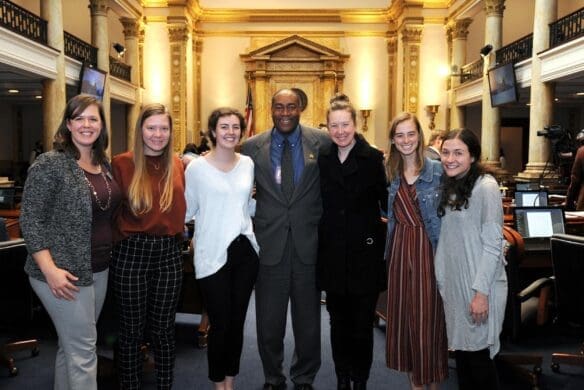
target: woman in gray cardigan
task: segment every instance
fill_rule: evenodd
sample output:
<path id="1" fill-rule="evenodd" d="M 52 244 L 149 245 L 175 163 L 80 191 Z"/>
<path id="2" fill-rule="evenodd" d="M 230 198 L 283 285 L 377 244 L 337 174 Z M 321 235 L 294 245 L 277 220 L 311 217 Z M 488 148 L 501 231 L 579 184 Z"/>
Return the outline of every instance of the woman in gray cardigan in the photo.
<path id="1" fill-rule="evenodd" d="M 108 138 L 103 109 L 99 101 L 88 95 L 78 95 L 68 102 L 54 140 L 54 149 L 39 156 L 30 168 L 24 189 L 20 223 L 29 254 L 25 267 L 32 287 L 40 299 L 55 325 L 59 339 L 55 368 L 54 389 L 97 389 L 96 323 L 105 298 L 112 239 L 111 230 L 111 215 L 121 197 L 121 193 L 110 172 L 105 152 L 108 142 Z"/>

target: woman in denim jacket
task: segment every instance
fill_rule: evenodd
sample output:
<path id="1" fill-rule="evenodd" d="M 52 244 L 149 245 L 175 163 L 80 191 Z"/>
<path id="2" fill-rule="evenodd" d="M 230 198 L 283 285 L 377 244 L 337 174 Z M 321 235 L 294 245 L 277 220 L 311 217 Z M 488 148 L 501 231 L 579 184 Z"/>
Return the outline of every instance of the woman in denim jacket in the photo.
<path id="1" fill-rule="evenodd" d="M 388 264 L 387 327 L 386 361 L 389 368 L 408 373 L 412 388 L 436 388 L 448 376 L 446 333 L 442 300 L 437 288 L 434 272 L 434 255 L 440 229 L 440 220 L 436 211 L 439 201 L 439 189 L 442 172 L 440 163 L 424 157 L 424 136 L 418 119 L 411 113 L 402 113 L 392 120 L 389 135 L 388 156 L 386 165 L 389 183 L 387 239 L 385 254 Z"/>

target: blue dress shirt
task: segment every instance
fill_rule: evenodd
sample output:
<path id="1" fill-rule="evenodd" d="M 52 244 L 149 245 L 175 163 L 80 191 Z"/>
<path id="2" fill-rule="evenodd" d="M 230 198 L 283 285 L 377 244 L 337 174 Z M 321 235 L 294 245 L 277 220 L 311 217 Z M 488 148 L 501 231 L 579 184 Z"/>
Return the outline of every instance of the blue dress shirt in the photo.
<path id="1" fill-rule="evenodd" d="M 281 161 L 285 137 L 287 138 L 291 148 L 294 172 L 294 184 L 297 185 L 302 174 L 304 166 L 304 161 L 302 145 L 302 136 L 300 126 L 297 126 L 295 130 L 288 135 L 283 134 L 274 128 L 271 135 L 270 156 L 271 163 L 275 182 L 279 185 L 281 184 Z"/>

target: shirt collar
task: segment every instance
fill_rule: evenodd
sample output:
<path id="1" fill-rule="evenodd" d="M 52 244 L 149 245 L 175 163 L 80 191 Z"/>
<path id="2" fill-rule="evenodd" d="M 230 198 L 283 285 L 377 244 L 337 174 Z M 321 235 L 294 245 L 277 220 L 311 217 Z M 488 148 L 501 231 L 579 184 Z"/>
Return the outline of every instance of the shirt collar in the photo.
<path id="1" fill-rule="evenodd" d="M 298 144 L 301 136 L 300 125 L 298 125 L 289 135 L 285 135 L 281 133 L 275 128 L 272 129 L 272 136 L 278 147 L 283 147 L 283 143 L 285 138 L 287 138 L 293 148 Z"/>

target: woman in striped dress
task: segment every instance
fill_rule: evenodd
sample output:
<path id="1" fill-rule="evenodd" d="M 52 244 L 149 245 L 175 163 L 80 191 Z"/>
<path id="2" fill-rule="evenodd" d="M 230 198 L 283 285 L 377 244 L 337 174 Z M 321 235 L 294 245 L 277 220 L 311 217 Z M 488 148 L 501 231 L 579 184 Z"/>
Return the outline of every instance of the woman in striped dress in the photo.
<path id="1" fill-rule="evenodd" d="M 440 220 L 437 214 L 440 181 L 442 172 L 441 163 L 423 157 L 424 139 L 420 123 L 412 113 L 401 113 L 392 122 L 389 134 L 388 157 L 386 165 L 389 183 L 387 240 L 386 247 L 386 258 L 388 262 L 387 331 L 386 360 L 389 368 L 408 373 L 412 389 L 421 388 L 426 385 L 435 389 L 448 375 L 446 334 L 442 301 L 437 289 L 434 273 L 434 255 L 440 228 Z"/>

